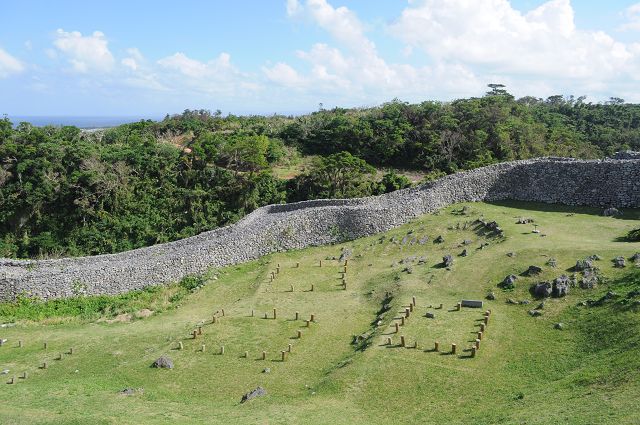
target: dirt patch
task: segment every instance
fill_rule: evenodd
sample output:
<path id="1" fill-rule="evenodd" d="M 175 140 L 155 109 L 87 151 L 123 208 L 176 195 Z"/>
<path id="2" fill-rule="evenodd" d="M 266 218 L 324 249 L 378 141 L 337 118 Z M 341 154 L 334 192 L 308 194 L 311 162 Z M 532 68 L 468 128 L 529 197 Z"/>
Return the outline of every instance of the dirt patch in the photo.
<path id="1" fill-rule="evenodd" d="M 135 313 L 135 317 L 140 318 L 146 318 L 151 316 L 152 314 L 153 316 L 154 311 L 147 309 L 142 309 Z"/>

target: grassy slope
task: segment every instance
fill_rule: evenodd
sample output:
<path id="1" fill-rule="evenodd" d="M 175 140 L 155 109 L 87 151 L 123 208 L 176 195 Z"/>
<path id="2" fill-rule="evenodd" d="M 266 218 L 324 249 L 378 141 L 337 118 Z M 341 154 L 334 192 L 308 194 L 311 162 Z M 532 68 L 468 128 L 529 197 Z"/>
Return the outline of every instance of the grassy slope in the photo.
<path id="1" fill-rule="evenodd" d="M 24 323 L 0 331 L 10 341 L 0 349 L 0 367 L 12 370 L 9 376 L 29 371 L 29 379 L 0 387 L 0 412 L 4 423 L 380 423 L 506 423 L 546 424 L 633 423 L 637 418 L 636 405 L 640 387 L 640 316 L 634 308 L 613 302 L 599 307 L 576 307 L 577 301 L 598 297 L 613 287 L 622 294 L 639 286 L 636 268 L 613 269 L 609 260 L 618 254 L 628 257 L 640 249 L 640 244 L 615 240 L 633 227 L 635 221 L 598 217 L 597 210 L 510 203 L 502 205 L 470 204 L 470 215 L 453 214 L 460 204 L 387 233 L 384 242 L 377 236 L 342 244 L 274 255 L 255 262 L 221 270 L 220 279 L 189 296 L 180 308 L 130 323 Z M 508 305 L 505 299 L 531 299 L 528 290 L 531 283 L 565 273 L 577 259 L 596 253 L 604 259 L 597 264 L 609 282 L 592 291 L 573 289 L 567 298 L 547 301 L 542 318 L 531 318 L 526 312 L 537 305 Z M 494 313 L 477 357 L 471 360 L 465 350 L 475 338 L 480 310 L 449 311 L 461 297 L 482 299 L 492 289 L 499 299 L 487 303 Z M 491 239 L 487 249 L 475 249 L 486 239 L 472 230 L 453 230 L 457 224 L 482 216 L 497 221 L 505 229 L 506 240 Z M 389 335 L 398 340 L 390 325 L 413 297 L 417 296 L 418 308 L 401 332 L 410 342 L 418 341 L 418 350 L 382 345 Z M 392 307 L 374 333 L 368 350 L 355 351 L 351 336 L 369 331 L 387 291 L 393 292 Z M 515 291 L 505 292 L 495 286 L 509 273 L 519 274 L 532 264 L 544 267 L 541 278 L 519 278 Z M 339 261 L 318 260 L 339 255 L 342 246 L 354 250 L 347 274 L 348 290 L 340 290 Z M 463 239 L 473 239 L 468 258 L 456 257 L 451 271 L 436 266 L 446 252 L 457 256 Z M 222 307 L 227 315 L 215 325 L 205 325 L 205 334 L 195 341 L 188 338 L 191 330 Z M 404 266 L 391 264 L 413 255 L 427 256 L 427 265 L 413 265 L 413 274 L 402 273 Z M 169 354 L 177 366 L 171 371 L 150 369 L 149 365 L 161 354 Z M 269 394 L 241 406 L 240 395 L 261 384 Z M 391 236 L 400 240 L 412 229 L 410 237 L 428 235 L 431 239 L 427 245 L 391 243 Z M 515 225 L 518 216 L 534 217 L 546 238 L 530 233 L 531 225 Z M 430 352 L 435 339 L 446 350 L 452 342 L 458 343 L 459 355 Z M 303 322 L 292 320 L 296 310 L 304 319 L 314 312 L 318 321 L 307 330 Z M 126 387 L 144 387 L 144 395 L 122 396 L 117 392 Z M 428 305 L 445 304 L 433 320 L 423 317 Z M 278 358 L 290 342 L 294 351 L 283 364 Z M 267 277 L 278 263 L 283 267 L 273 284 Z M 544 265 L 550 255 L 559 260 L 556 270 Z M 73 345 L 76 354 L 52 360 Z M 276 307 L 279 319 L 262 319 Z M 567 326 L 563 332 L 552 328 L 559 320 Z M 443 245 L 431 242 L 438 234 L 445 237 Z M 261 350 L 268 351 L 267 361 L 258 360 Z M 179 340 L 184 342 L 184 351 L 173 350 Z M 45 359 L 50 363 L 46 371 L 37 368 Z M 627 212 L 626 218 L 638 219 L 638 212 Z M 299 328 L 304 332 L 301 340 L 293 338 Z M 17 339 L 24 340 L 24 348 L 15 348 Z M 225 355 L 218 355 L 219 345 L 225 345 Z M 41 346 L 44 340 L 50 345 L 46 353 Z M 198 351 L 203 341 L 207 352 Z M 249 317 L 252 308 L 258 317 Z M 241 358 L 246 349 L 250 358 Z"/>

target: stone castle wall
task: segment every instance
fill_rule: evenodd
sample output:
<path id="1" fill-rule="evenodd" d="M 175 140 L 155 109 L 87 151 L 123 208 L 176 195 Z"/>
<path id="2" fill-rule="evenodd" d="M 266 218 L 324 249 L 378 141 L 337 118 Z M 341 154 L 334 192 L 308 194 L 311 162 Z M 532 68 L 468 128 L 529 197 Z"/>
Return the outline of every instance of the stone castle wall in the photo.
<path id="1" fill-rule="evenodd" d="M 339 242 L 343 237 L 356 238 L 371 235 L 399 226 L 418 216 L 457 202 L 474 201 L 518 200 L 600 207 L 640 207 L 640 159 L 612 159 L 588 161 L 559 158 L 543 158 L 497 164 L 448 176 L 427 184 L 379 196 L 348 200 L 321 200 L 263 207 L 254 211 L 235 224 L 177 241 L 115 254 L 51 260 L 22 260 L 0 259 L 0 299 L 11 300 L 21 293 L 45 299 L 73 296 L 79 292 L 89 294 L 113 294 L 176 281 L 187 275 L 203 273 L 210 268 L 242 263 L 275 252 Z"/>

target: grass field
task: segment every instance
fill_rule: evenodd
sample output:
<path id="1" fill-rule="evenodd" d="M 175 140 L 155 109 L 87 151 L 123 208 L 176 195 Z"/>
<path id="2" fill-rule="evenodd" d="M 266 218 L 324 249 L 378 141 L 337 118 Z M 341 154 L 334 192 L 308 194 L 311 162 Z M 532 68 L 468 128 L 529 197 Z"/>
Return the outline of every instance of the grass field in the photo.
<path id="1" fill-rule="evenodd" d="M 0 422 L 4 424 L 153 424 L 168 423 L 347 424 L 434 423 L 465 424 L 639 424 L 638 401 L 640 394 L 640 307 L 627 292 L 640 288 L 640 269 L 627 259 L 627 268 L 614 268 L 611 260 L 618 255 L 628 258 L 640 249 L 640 243 L 625 242 L 620 238 L 637 225 L 640 211 L 627 210 L 621 219 L 600 217 L 600 210 L 525 203 L 507 202 L 499 204 L 470 203 L 451 206 L 384 234 L 336 245 L 277 254 L 249 263 L 217 270 L 205 286 L 170 303 L 162 292 L 135 300 L 134 308 L 158 310 L 148 318 L 115 321 L 59 316 L 37 321 L 22 320 L 0 332 L 7 341 L 0 349 L 0 369 L 9 369 L 2 382 L 16 376 L 16 383 L 0 386 Z M 568 297 L 547 299 L 539 317 L 527 314 L 540 303 L 528 291 L 535 282 L 569 274 L 576 260 L 599 254 L 600 284 L 594 289 L 571 288 Z M 476 357 L 470 353 L 486 308 L 492 311 Z M 500 223 L 505 237 L 498 237 L 471 223 L 479 218 Z M 167 354 L 176 364 L 172 370 L 150 368 L 153 360 Z M 241 395 L 261 385 L 268 395 L 240 404 Z M 485 300 L 483 309 L 455 308 L 460 299 Z M 416 308 L 396 335 L 395 326 L 415 296 Z M 507 274 L 519 275 L 513 291 L 497 287 Z M 344 290 L 342 284 L 343 261 L 336 260 L 345 249 L 350 251 Z M 519 276 L 530 264 L 544 269 L 538 277 Z M 534 219 L 541 233 L 532 233 L 532 224 L 515 224 L 520 216 Z M 445 254 L 454 256 L 450 270 L 440 264 Z M 132 395 L 119 394 L 126 387 L 145 389 Z M 201 325 L 204 333 L 193 340 L 190 333 Z M 555 268 L 545 265 L 550 257 L 558 260 Z M 457 344 L 457 354 L 450 354 L 451 343 Z M 497 300 L 484 299 L 493 290 Z M 315 320 L 307 326 L 305 322 L 313 313 Z M 531 303 L 508 304 L 507 299 Z M 586 300 L 597 300 L 585 306 L 577 305 Z M 441 344 L 438 352 L 433 350 L 435 340 Z M 407 347 L 398 345 L 403 334 Z M 618 293 L 601 299 L 609 290 Z M 445 242 L 433 243 L 440 234 Z M 553 328 L 560 321 L 564 330 Z M 458 256 L 466 248 L 468 256 Z"/>

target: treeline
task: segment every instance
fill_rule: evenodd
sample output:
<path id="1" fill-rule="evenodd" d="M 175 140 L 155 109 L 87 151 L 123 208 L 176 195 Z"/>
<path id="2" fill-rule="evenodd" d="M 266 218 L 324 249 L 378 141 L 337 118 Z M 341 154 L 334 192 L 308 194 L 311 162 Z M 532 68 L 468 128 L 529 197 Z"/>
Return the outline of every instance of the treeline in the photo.
<path id="1" fill-rule="evenodd" d="M 409 179 L 394 172 L 381 172 L 373 167 L 421 170 L 429 179 L 448 173 L 507 160 L 544 156 L 601 157 L 625 149 L 640 150 L 640 106 L 616 99 L 600 104 L 585 103 L 583 98 L 515 98 L 495 84 L 490 92 L 480 98 L 415 104 L 393 101 L 374 108 L 321 110 L 301 117 L 271 116 L 235 116 L 201 110 L 170 116 L 159 122 L 145 121 L 96 132 L 84 132 L 74 127 L 35 127 L 25 122 L 15 126 L 6 118 L 0 120 L 0 256 L 21 258 L 70 256 L 117 252 L 182 238 L 234 222 L 254 209 L 267 204 L 309 199 L 355 197 L 383 193 L 409 186 Z M 288 180 L 276 178 L 273 167 L 290 162 L 302 155 L 317 156 L 300 174 Z"/>

